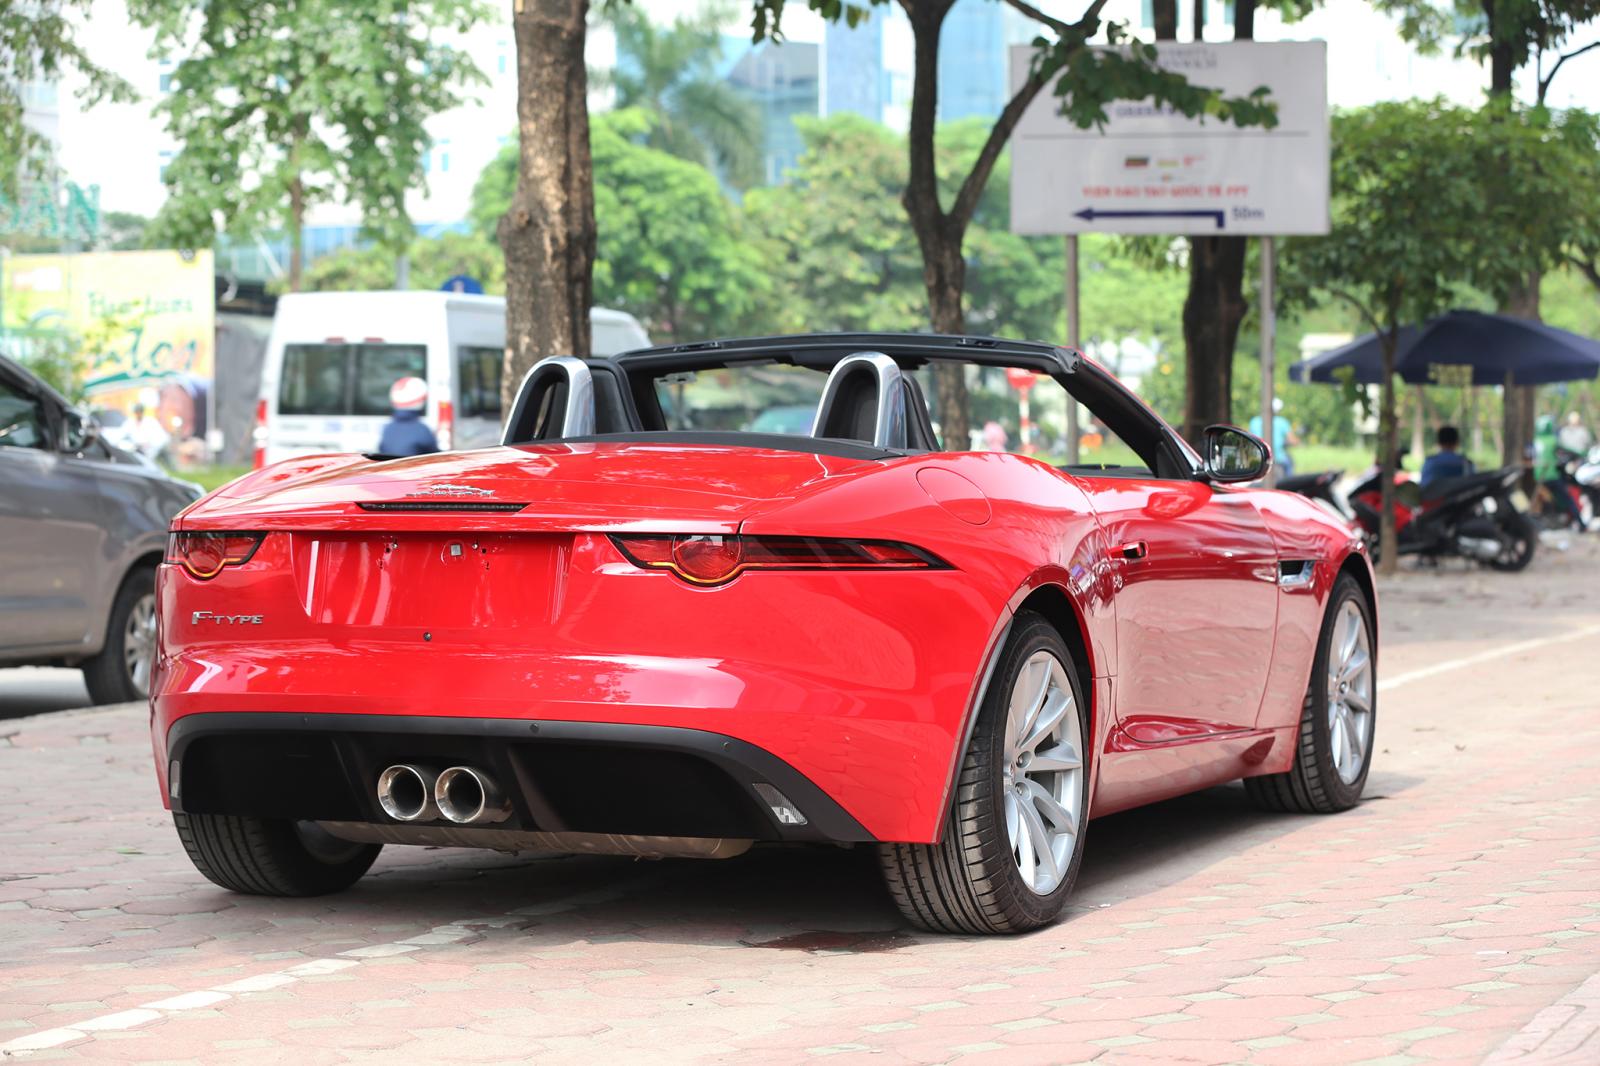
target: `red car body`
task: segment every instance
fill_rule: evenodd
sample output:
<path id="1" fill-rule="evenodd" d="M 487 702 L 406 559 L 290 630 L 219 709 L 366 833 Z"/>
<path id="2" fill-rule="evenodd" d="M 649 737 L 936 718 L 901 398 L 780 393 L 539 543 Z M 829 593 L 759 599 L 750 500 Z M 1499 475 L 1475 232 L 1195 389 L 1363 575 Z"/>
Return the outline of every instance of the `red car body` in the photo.
<path id="1" fill-rule="evenodd" d="M 1090 812 L 1097 816 L 1239 778 L 1288 769 L 1329 590 L 1343 572 L 1373 587 L 1359 537 L 1302 496 L 1201 480 L 1064 469 L 1015 453 L 923 452 L 873 457 L 796 438 L 793 450 L 643 432 L 384 461 L 345 454 L 290 460 L 249 475 L 192 506 L 174 522 L 174 533 L 264 533 L 249 559 L 202 578 L 175 561 L 159 568 L 160 645 L 150 719 L 162 800 L 174 809 L 379 821 L 366 794 L 380 758 L 274 749 L 268 738 L 335 725 L 342 736 L 387 732 L 409 721 L 450 749 L 453 722 L 479 736 L 554 746 L 585 765 L 636 767 L 667 754 L 715 766 L 744 798 L 764 776 L 805 812 L 807 825 L 759 824 L 763 805 L 696 831 L 690 811 L 590 811 L 578 783 L 561 781 L 515 800 L 523 824 L 606 833 L 741 835 L 754 823 L 756 838 L 934 843 L 946 829 L 956 771 L 985 685 L 1012 618 L 1025 607 L 1051 618 L 1082 658 L 1090 705 Z M 638 564 L 615 538 L 643 534 L 839 538 L 910 545 L 940 565 L 913 569 L 750 570 L 711 588 Z M 721 796 L 701 769 L 645 768 L 667 809 L 683 790 Z M 533 757 L 515 777 L 561 778 L 561 757 Z M 246 765 L 253 750 L 274 763 L 281 795 Z M 1099 389 L 1120 389 L 1102 370 L 1078 362 Z"/>

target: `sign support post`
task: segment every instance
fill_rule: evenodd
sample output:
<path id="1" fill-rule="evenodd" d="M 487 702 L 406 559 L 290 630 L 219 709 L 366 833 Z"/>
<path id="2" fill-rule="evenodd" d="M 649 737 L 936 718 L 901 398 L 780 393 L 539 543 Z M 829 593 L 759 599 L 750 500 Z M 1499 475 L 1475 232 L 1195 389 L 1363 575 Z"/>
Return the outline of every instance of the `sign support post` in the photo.
<path id="1" fill-rule="evenodd" d="M 1273 236 L 1263 236 L 1260 240 L 1261 280 L 1259 302 L 1262 436 L 1270 446 L 1274 440 L 1275 334 L 1275 246 Z M 1273 487 L 1279 478 L 1276 463 L 1266 479 L 1267 487 Z"/>
<path id="2" fill-rule="evenodd" d="M 1080 331 L 1081 327 L 1079 293 L 1079 251 L 1077 234 L 1070 233 L 1064 236 L 1065 248 L 1065 296 L 1067 344 L 1074 349 L 1081 349 Z M 1066 461 L 1069 466 L 1080 463 L 1078 402 L 1069 394 L 1066 399 Z"/>

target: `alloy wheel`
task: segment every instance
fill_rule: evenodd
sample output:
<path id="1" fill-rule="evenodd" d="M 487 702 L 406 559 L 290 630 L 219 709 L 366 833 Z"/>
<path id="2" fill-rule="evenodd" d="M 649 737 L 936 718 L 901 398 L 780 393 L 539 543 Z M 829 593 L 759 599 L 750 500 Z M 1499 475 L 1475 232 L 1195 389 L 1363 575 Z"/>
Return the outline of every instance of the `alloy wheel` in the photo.
<path id="1" fill-rule="evenodd" d="M 1003 756 L 1003 802 L 1005 822 L 1013 857 L 1025 883 L 1036 895 L 1046 896 L 1057 888 L 1066 874 L 1083 821 L 1082 799 L 1083 749 L 1082 726 L 1071 687 L 1061 662 L 1048 650 L 1035 651 L 1019 671 L 1009 699 Z"/>
<path id="2" fill-rule="evenodd" d="M 123 645 L 124 662 L 129 680 L 140 697 L 148 696 L 156 648 L 156 624 L 155 597 L 153 592 L 142 595 L 136 600 L 131 608 L 125 625 Z"/>
<path id="3" fill-rule="evenodd" d="M 1347 599 L 1341 606 L 1330 634 L 1331 644 L 1328 655 L 1327 700 L 1330 752 L 1334 768 L 1346 784 L 1353 784 L 1361 774 L 1372 735 L 1373 669 L 1370 640 L 1365 619 L 1357 603 Z"/>

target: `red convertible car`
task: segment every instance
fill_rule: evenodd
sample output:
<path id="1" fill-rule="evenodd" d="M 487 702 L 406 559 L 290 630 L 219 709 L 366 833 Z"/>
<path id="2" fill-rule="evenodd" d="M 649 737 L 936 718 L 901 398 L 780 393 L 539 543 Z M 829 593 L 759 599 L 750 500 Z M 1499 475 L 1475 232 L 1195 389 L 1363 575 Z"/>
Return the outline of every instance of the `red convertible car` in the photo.
<path id="1" fill-rule="evenodd" d="M 207 496 L 176 518 L 158 584 L 160 632 L 151 721 L 160 789 L 193 864 L 218 885 L 243 892 L 298 896 L 340 890 L 361 878 L 385 843 L 723 859 L 766 840 L 872 846 L 904 916 L 927 929 L 973 933 L 1024 931 L 1055 919 L 1076 877 L 1090 818 L 1238 779 L 1272 810 L 1334 812 L 1358 802 L 1374 749 L 1376 637 L 1373 579 L 1358 535 L 1300 496 L 1249 487 L 1271 468 L 1267 446 L 1235 427 L 1207 430 L 1203 457 L 1106 372 L 1074 351 L 1037 343 L 919 335 L 812 335 L 657 347 L 605 359 L 547 358 L 524 381 L 498 448 L 412 458 L 328 454 L 285 460 Z M 1031 411 L 1046 422 L 1081 403 L 1104 442 L 1083 466 L 940 445 L 925 397 L 952 380 L 992 398 L 1008 367 L 1037 373 Z M 766 411 L 815 407 L 811 433 L 784 435 L 750 429 Z"/>

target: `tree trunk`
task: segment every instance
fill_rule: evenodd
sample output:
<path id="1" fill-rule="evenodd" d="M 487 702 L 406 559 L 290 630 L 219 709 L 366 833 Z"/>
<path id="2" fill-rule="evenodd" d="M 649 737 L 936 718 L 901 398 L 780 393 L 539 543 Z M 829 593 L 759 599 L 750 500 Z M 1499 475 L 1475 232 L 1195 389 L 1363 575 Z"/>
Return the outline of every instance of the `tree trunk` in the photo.
<path id="1" fill-rule="evenodd" d="M 1152 0 L 1153 26 L 1157 40 L 1175 40 L 1177 36 L 1177 25 L 1178 17 L 1177 0 Z"/>
<path id="2" fill-rule="evenodd" d="M 1508 373 L 1503 406 L 1502 461 L 1506 466 L 1524 464 L 1534 437 L 1536 387 L 1516 385 Z M 1502 313 L 1536 321 L 1540 320 L 1540 292 L 1542 277 L 1539 272 L 1529 273 L 1524 283 L 1511 292 L 1503 302 L 1501 308 Z"/>
<path id="3" fill-rule="evenodd" d="M 1243 293 L 1243 278 L 1248 246 L 1245 237 L 1196 236 L 1190 238 L 1189 272 L 1190 282 L 1183 311 L 1186 377 L 1185 415 L 1182 430 L 1186 439 L 1199 448 L 1205 426 L 1232 422 L 1231 393 L 1233 362 L 1239 331 L 1246 309 Z M 1234 11 L 1234 39 L 1243 40 L 1252 38 L 1256 0 L 1236 0 Z M 1197 20 L 1195 38 L 1200 41 L 1202 23 Z M 1271 440 L 1270 425 L 1264 434 Z"/>
<path id="4" fill-rule="evenodd" d="M 300 292 L 303 281 L 303 251 L 305 200 L 304 181 L 298 173 L 291 181 L 289 187 L 289 260 L 287 286 L 289 292 Z"/>
<path id="5" fill-rule="evenodd" d="M 1190 281 L 1182 316 L 1186 356 L 1187 383 L 1183 432 L 1186 439 L 1198 446 L 1205 428 L 1211 424 L 1232 422 L 1231 395 L 1233 354 L 1246 308 L 1242 290 L 1246 253 L 1245 238 L 1193 237 L 1190 241 L 1189 271 Z"/>
<path id="6" fill-rule="evenodd" d="M 908 140 L 910 159 L 908 181 L 902 200 L 921 252 L 931 325 L 935 333 L 964 334 L 963 298 L 966 266 L 962 253 L 965 224 L 946 215 L 940 202 L 935 154 L 935 129 L 937 114 L 939 44 L 944 20 L 952 4 L 943 0 L 903 4 L 914 34 L 914 76 Z M 970 407 L 963 367 L 939 363 L 934 370 L 935 414 L 946 450 L 965 450 L 969 447 Z"/>
<path id="7" fill-rule="evenodd" d="M 1398 438 L 1398 423 L 1396 407 L 1395 368 L 1397 359 L 1398 329 L 1396 324 L 1382 335 L 1383 377 L 1381 391 L 1377 462 L 1380 468 L 1380 505 L 1379 574 L 1390 575 L 1396 572 L 1398 561 L 1398 541 L 1394 510 L 1395 456 Z"/>
<path id="8" fill-rule="evenodd" d="M 509 411 L 521 378 L 540 358 L 561 354 L 585 357 L 590 354 L 590 317 L 595 237 L 592 167 L 587 107 L 587 76 L 584 53 L 589 0 L 513 0 L 513 33 L 517 49 L 518 117 L 520 145 L 518 182 L 510 207 L 497 228 L 506 263 L 507 343 L 502 384 L 504 410 Z"/>

